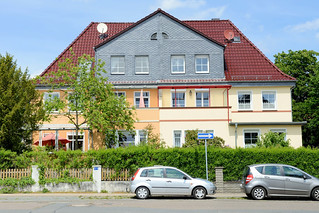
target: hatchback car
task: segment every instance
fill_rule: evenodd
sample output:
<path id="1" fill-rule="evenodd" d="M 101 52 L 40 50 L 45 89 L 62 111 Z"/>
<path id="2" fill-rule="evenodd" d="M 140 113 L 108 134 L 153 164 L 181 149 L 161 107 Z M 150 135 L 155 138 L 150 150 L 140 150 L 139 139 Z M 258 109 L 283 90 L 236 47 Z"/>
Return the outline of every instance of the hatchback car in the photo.
<path id="1" fill-rule="evenodd" d="M 130 188 L 132 192 L 136 194 L 137 198 L 141 199 L 145 199 L 150 196 L 163 195 L 187 195 L 192 196 L 197 199 L 201 199 L 205 198 L 207 194 L 215 194 L 216 188 L 213 183 L 206 180 L 197 178 L 193 178 L 189 175 L 182 171 L 174 167 L 162 166 L 154 166 L 150 167 L 139 168 L 135 173 L 131 180 L 131 184 Z"/>
<path id="2" fill-rule="evenodd" d="M 310 175 L 303 171 L 295 167 L 289 165 L 279 164 L 260 164 L 254 165 L 247 166 L 244 170 L 242 182 L 241 187 L 247 196 L 257 200 L 261 200 L 267 197 L 282 196 L 310 197 L 315 200 L 319 200 L 319 179 Z"/>

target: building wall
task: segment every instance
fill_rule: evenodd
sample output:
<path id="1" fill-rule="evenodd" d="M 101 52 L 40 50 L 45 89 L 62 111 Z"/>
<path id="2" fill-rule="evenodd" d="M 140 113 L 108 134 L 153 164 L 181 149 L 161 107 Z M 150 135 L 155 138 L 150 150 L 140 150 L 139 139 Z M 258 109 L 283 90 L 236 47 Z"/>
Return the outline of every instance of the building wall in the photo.
<path id="1" fill-rule="evenodd" d="M 105 69 L 109 72 L 106 74 L 110 81 L 151 81 L 177 79 L 224 79 L 223 47 L 203 37 L 186 27 L 161 14 L 157 14 L 149 19 L 130 30 L 124 33 L 115 39 L 96 49 L 96 58 L 105 62 Z M 209 55 L 210 74 L 196 74 L 194 69 L 195 65 L 195 54 L 205 54 Z M 171 55 L 185 55 L 185 63 L 186 70 L 184 74 L 172 74 L 170 66 Z M 150 69 L 149 74 L 143 75 L 139 74 L 135 74 L 135 62 L 134 60 L 137 55 L 149 56 L 149 61 Z M 111 56 L 125 56 L 125 74 L 121 74 L 115 75 L 110 73 L 111 67 Z M 151 36 L 154 32 L 158 34 L 158 40 L 151 40 Z M 162 39 L 162 33 L 168 34 L 168 39 Z"/>
<path id="2" fill-rule="evenodd" d="M 270 87 L 232 87 L 229 92 L 229 98 L 231 109 L 231 118 L 232 122 L 292 122 L 292 107 L 291 94 L 290 87 L 286 86 L 274 86 Z M 276 91 L 276 110 L 264 110 L 262 106 L 263 102 L 262 101 L 262 91 Z M 238 91 L 247 91 L 251 92 L 252 96 L 252 110 L 242 110 L 238 109 Z"/>

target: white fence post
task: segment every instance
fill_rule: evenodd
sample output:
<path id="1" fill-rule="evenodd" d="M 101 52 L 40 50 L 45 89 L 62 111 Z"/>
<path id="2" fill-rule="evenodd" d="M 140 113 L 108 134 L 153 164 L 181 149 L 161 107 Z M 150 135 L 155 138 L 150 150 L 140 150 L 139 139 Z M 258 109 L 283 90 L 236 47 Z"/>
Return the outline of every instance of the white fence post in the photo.
<path id="1" fill-rule="evenodd" d="M 40 188 L 39 185 L 39 174 L 38 165 L 32 165 L 32 178 L 35 182 L 36 183 L 32 185 L 32 192 L 38 192 Z"/>
<path id="2" fill-rule="evenodd" d="M 101 191 L 101 165 L 93 165 L 93 191 L 97 191 L 99 194 Z"/>

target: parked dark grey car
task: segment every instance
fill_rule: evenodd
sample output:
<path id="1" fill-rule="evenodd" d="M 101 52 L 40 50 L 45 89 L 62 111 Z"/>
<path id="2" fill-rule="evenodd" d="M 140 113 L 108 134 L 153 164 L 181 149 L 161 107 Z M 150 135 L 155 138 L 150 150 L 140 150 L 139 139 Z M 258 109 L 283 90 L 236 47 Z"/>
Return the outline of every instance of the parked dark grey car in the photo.
<path id="1" fill-rule="evenodd" d="M 136 194 L 137 198 L 141 199 L 145 199 L 150 196 L 159 195 L 187 195 L 192 196 L 197 199 L 201 199 L 205 198 L 207 194 L 214 194 L 216 190 L 215 185 L 211 182 L 203 179 L 197 178 L 193 178 L 184 172 L 174 167 L 162 166 L 155 166 L 151 167 L 146 167 L 138 169 L 132 178 L 130 187 L 131 191 Z"/>
<path id="2" fill-rule="evenodd" d="M 319 179 L 315 177 L 310 175 L 303 171 L 295 167 L 289 165 L 279 164 L 260 164 L 256 165 L 252 165 L 245 167 L 241 187 L 247 196 L 257 200 L 261 200 L 267 197 L 282 196 L 311 197 L 315 200 L 319 200 Z"/>

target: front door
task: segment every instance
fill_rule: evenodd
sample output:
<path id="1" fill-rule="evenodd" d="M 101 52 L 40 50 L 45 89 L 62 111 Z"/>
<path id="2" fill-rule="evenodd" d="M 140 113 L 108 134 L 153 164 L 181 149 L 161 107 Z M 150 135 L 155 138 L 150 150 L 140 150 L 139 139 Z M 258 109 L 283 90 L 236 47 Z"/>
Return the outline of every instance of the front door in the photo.
<path id="1" fill-rule="evenodd" d="M 287 195 L 291 195 L 306 196 L 309 194 L 310 187 L 310 183 L 311 179 L 308 178 L 308 176 L 299 170 L 296 169 L 292 167 L 287 166 L 283 166 L 283 168 L 285 176 L 285 190 Z"/>
<path id="2" fill-rule="evenodd" d="M 186 195 L 190 194 L 190 188 L 191 180 L 183 173 L 175 169 L 170 168 L 166 168 L 166 177 L 164 178 L 166 182 L 166 193 L 169 194 L 175 194 Z"/>

